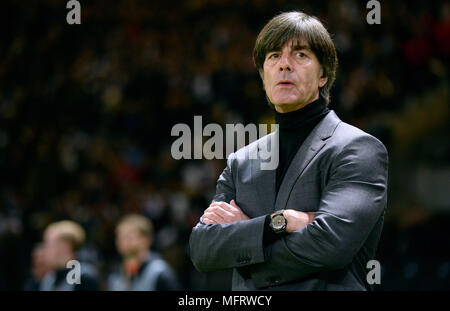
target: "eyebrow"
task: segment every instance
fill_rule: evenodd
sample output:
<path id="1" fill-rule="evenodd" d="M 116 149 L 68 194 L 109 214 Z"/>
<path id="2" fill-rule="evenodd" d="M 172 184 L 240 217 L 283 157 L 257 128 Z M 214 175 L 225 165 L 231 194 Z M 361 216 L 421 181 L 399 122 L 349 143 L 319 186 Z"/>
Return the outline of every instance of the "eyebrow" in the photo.
<path id="1" fill-rule="evenodd" d="M 296 44 L 292 44 L 291 47 L 292 50 L 307 50 L 311 51 L 311 48 L 309 46 L 305 45 Z"/>
<path id="2" fill-rule="evenodd" d="M 291 44 L 290 48 L 295 51 L 298 50 L 303 50 L 312 51 L 310 47 L 306 45 L 303 45 L 294 43 L 292 44 Z M 283 50 L 280 48 L 276 48 L 278 49 L 274 49 L 271 51 L 267 52 L 267 54 L 274 53 L 272 52 L 277 52 Z"/>

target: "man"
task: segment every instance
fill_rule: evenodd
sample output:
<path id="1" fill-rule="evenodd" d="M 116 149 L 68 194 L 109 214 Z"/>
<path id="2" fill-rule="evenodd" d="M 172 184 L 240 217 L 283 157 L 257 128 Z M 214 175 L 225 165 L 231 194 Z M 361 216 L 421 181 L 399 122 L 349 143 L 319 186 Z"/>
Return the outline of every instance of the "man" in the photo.
<path id="1" fill-rule="evenodd" d="M 146 217 L 135 214 L 130 214 L 122 219 L 117 226 L 116 233 L 116 244 L 118 251 L 123 258 L 123 263 L 115 272 L 111 274 L 108 280 L 108 284 L 109 290 L 118 291 L 129 290 L 136 291 L 175 290 L 181 289 L 175 274 L 171 267 L 155 252 L 149 251 L 153 241 L 153 225 Z"/>
<path id="2" fill-rule="evenodd" d="M 45 249 L 43 243 L 39 243 L 34 246 L 32 251 L 31 258 L 31 267 L 30 271 L 31 273 L 30 277 L 26 279 L 24 286 L 24 290 L 30 291 L 34 291 L 39 290 L 40 283 L 44 277 L 50 270 L 47 261 Z"/>
<path id="3" fill-rule="evenodd" d="M 50 270 L 44 277 L 40 284 L 40 290 L 47 291 L 93 291 L 99 289 L 97 270 L 91 265 L 85 262 L 80 263 L 80 278 L 78 282 L 67 275 L 76 267 L 71 266 L 67 267 L 68 262 L 76 259 L 76 254 L 83 244 L 85 240 L 85 231 L 80 225 L 72 221 L 66 220 L 53 223 L 48 226 L 44 233 L 44 244 L 45 260 Z"/>
<path id="4" fill-rule="evenodd" d="M 262 30 L 257 38 L 253 55 L 256 66 L 261 76 L 268 100 L 275 110 L 275 117 L 280 129 L 229 155 L 226 167 L 218 180 L 215 198 L 192 231 L 190 239 L 191 259 L 198 270 L 204 272 L 233 268 L 232 290 L 268 289 L 273 290 L 368 290 L 366 263 L 374 257 L 382 228 L 386 201 L 388 158 L 384 145 L 374 137 L 340 120 L 333 111 L 328 109 L 329 92 L 335 78 L 337 59 L 335 48 L 329 34 L 319 20 L 300 12 L 287 12 L 274 17 Z M 275 170 L 261 170 L 262 159 L 249 159 L 245 156 L 269 145 L 279 155 L 279 164 Z"/>

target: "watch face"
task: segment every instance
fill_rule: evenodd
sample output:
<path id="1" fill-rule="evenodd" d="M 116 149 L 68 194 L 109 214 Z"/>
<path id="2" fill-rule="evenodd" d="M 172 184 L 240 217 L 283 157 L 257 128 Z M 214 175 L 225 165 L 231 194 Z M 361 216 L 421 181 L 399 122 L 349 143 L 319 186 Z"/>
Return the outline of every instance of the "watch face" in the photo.
<path id="1" fill-rule="evenodd" d="M 274 217 L 273 216 L 272 223 L 274 229 L 279 229 L 283 228 L 284 225 L 285 227 L 285 219 L 283 215 L 278 215 Z"/>

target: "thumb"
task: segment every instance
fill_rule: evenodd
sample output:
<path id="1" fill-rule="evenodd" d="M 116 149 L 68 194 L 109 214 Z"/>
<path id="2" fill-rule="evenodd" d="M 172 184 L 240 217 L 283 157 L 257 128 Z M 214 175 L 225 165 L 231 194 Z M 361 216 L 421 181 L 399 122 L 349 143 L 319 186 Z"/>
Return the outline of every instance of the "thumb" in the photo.
<path id="1" fill-rule="evenodd" d="M 235 201 L 236 200 L 231 200 L 230 203 L 232 205 L 235 207 L 239 207 L 238 206 Z"/>

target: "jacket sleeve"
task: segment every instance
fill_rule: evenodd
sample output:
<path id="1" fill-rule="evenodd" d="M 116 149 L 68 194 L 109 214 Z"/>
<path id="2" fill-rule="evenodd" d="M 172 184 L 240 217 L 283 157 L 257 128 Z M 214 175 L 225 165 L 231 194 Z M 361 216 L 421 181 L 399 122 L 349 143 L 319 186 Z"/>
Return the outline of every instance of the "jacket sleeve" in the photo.
<path id="1" fill-rule="evenodd" d="M 384 212 L 386 205 L 387 197 L 388 157 L 387 152 L 383 144 L 375 138 L 367 135 L 355 139 L 342 149 L 331 165 L 330 178 L 322 194 L 320 204 L 312 223 L 284 237 L 265 248 L 266 261 L 249 267 L 254 284 L 258 288 L 280 284 L 307 276 L 312 273 L 324 270 L 333 270 L 342 268 L 351 262 L 356 254 L 360 250 L 377 222 Z"/>
<path id="2" fill-rule="evenodd" d="M 195 267 L 201 272 L 208 272 L 231 268 L 235 268 L 263 262 L 264 260 L 264 252 L 262 244 L 265 216 L 261 216 L 249 220 L 226 224 L 207 225 L 200 222 L 193 228 L 190 237 L 190 257 Z M 223 201 L 228 203 L 235 198 L 235 185 L 233 179 L 233 163 L 235 159 L 235 154 L 233 153 L 228 157 L 227 165 L 218 180 L 216 190 L 216 194 L 212 202 Z"/>

